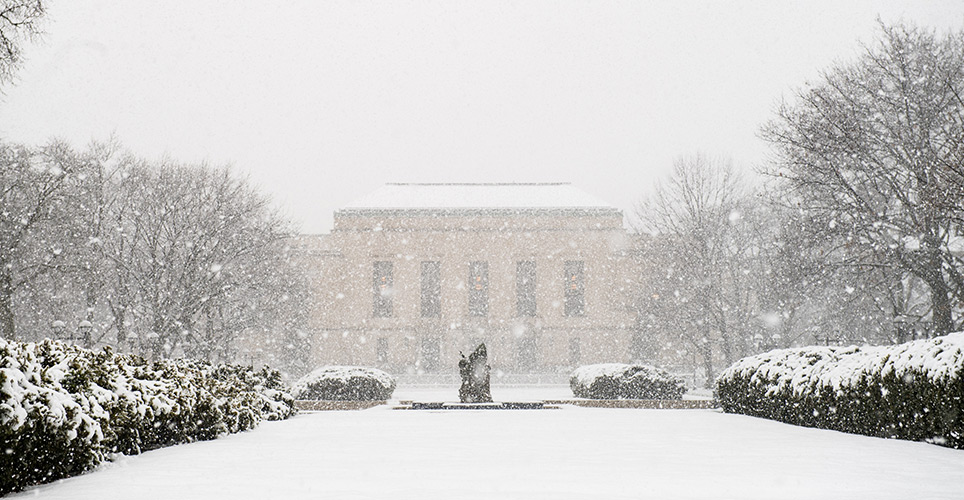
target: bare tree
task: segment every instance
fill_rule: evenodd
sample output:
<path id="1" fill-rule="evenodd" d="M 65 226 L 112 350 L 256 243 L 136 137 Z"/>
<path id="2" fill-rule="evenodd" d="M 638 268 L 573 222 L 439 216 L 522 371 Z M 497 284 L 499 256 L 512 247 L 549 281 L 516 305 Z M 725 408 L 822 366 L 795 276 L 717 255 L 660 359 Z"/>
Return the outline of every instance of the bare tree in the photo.
<path id="1" fill-rule="evenodd" d="M 881 27 L 881 39 L 854 62 L 828 70 L 818 83 L 800 91 L 793 103 L 780 106 L 777 118 L 764 127 L 763 136 L 773 145 L 778 157 L 768 173 L 788 181 L 796 204 L 817 223 L 813 236 L 840 244 L 828 257 L 840 257 L 842 263 L 864 270 L 879 269 L 899 285 L 910 274 L 926 285 L 931 305 L 927 319 L 936 334 L 948 333 L 961 325 L 960 306 L 964 301 L 964 237 L 961 226 L 964 214 L 964 32 L 942 35 L 909 26 Z"/>
<path id="2" fill-rule="evenodd" d="M 0 142 L 0 334 L 8 338 L 24 323 L 26 336 L 35 340 L 51 334 L 52 320 L 67 320 L 72 331 L 82 320 L 94 323 L 93 342 L 129 348 L 156 356 L 185 355 L 219 361 L 283 361 L 290 371 L 300 371 L 308 348 L 304 332 L 310 294 L 302 266 L 286 242 L 291 232 L 286 223 L 270 206 L 269 200 L 255 191 L 247 181 L 227 168 L 171 162 L 151 163 L 124 152 L 113 139 L 76 152 L 60 141 L 35 149 Z"/>
<path id="3" fill-rule="evenodd" d="M 23 44 L 30 39 L 40 34 L 41 30 L 40 23 L 46 11 L 45 3 L 41 0 L 1 0 L 0 5 L 0 85 L 12 80 L 16 71 L 22 63 L 23 57 Z"/>
<path id="4" fill-rule="evenodd" d="M 713 379 L 715 371 L 715 359 L 713 346 L 719 339 L 710 328 L 710 324 L 701 304 L 693 298 L 697 289 L 685 263 L 678 256 L 678 239 L 671 235 L 654 235 L 641 239 L 634 255 L 635 261 L 636 278 L 629 301 L 629 308 L 635 316 L 631 354 L 635 361 L 659 360 L 660 365 L 681 367 L 702 368 L 704 381 L 709 384 Z"/>
<path id="5" fill-rule="evenodd" d="M 754 208 L 750 189 L 728 161 L 710 159 L 702 154 L 678 159 L 667 182 L 659 184 L 652 197 L 639 207 L 640 231 L 655 235 L 657 254 L 670 257 L 663 260 L 658 269 L 651 269 L 637 303 L 637 316 L 675 330 L 702 359 L 707 381 L 713 381 L 714 345 L 718 346 L 724 362 L 729 365 L 749 348 L 747 338 L 755 327 L 753 306 L 755 299 L 753 279 L 757 275 L 758 247 L 753 240 L 758 232 L 754 227 Z"/>
<path id="6" fill-rule="evenodd" d="M 167 162 L 159 165 L 127 161 L 118 187 L 120 196 L 106 216 L 111 230 L 104 233 L 100 243 L 102 256 L 109 260 L 111 296 L 106 299 L 114 315 L 118 336 L 132 339 L 155 356 L 166 356 L 178 349 L 192 356 L 221 359 L 230 358 L 229 345 L 246 328 L 252 315 L 242 311 L 253 306 L 252 293 L 264 291 L 263 280 L 272 267 L 280 264 L 271 255 L 270 248 L 285 236 L 283 221 L 271 211 L 268 200 L 254 191 L 247 182 L 227 169 Z"/>
<path id="7" fill-rule="evenodd" d="M 292 238 L 286 238 L 261 249 L 257 258 L 247 259 L 245 273 L 256 278 L 246 280 L 245 284 L 236 290 L 217 308 L 219 325 L 209 324 L 220 328 L 201 329 L 205 344 L 213 346 L 227 345 L 232 351 L 231 356 L 251 364 L 266 363 L 294 379 L 307 372 L 310 342 L 307 330 L 312 298 L 308 274 Z M 207 334 L 219 332 L 226 338 L 219 340 Z"/>
<path id="8" fill-rule="evenodd" d="M 63 143 L 53 142 L 47 146 L 34 150 L 23 146 L 0 143 L 0 337 L 13 339 L 15 332 L 14 295 L 22 288 L 46 273 L 64 268 L 75 232 L 71 216 L 70 194 L 79 179 L 76 175 L 77 167 L 72 151 Z"/>

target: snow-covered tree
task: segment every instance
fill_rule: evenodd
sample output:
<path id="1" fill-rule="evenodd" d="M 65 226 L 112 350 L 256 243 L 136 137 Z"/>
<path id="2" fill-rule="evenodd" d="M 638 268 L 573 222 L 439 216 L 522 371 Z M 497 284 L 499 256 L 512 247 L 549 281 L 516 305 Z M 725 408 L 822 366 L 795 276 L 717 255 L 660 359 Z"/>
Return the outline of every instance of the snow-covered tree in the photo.
<path id="1" fill-rule="evenodd" d="M 833 239 L 815 237 L 819 232 L 813 227 L 816 223 L 802 210 L 787 207 L 784 200 L 770 198 L 766 203 L 760 235 L 760 264 L 757 285 L 758 318 L 765 331 L 754 335 L 754 343 L 759 350 L 805 344 L 887 343 L 891 340 L 888 309 L 891 282 L 883 278 L 879 269 L 859 268 L 840 264 L 839 250 Z"/>
<path id="2" fill-rule="evenodd" d="M 827 255 L 866 274 L 876 269 L 891 280 L 888 290 L 906 295 L 913 279 L 926 286 L 930 311 L 916 317 L 930 322 L 934 334 L 945 334 L 961 326 L 961 305 L 964 301 L 964 233 L 964 48 L 964 31 L 941 35 L 919 28 L 900 25 L 882 26 L 880 39 L 856 61 L 830 69 L 815 83 L 799 91 L 793 101 L 780 106 L 777 117 L 764 128 L 764 136 L 773 146 L 778 158 L 768 172 L 788 183 L 792 190 L 792 200 L 816 222 L 813 238 L 831 241 L 837 246 Z M 897 304 L 893 318 L 909 318 L 898 311 L 908 304 Z"/>

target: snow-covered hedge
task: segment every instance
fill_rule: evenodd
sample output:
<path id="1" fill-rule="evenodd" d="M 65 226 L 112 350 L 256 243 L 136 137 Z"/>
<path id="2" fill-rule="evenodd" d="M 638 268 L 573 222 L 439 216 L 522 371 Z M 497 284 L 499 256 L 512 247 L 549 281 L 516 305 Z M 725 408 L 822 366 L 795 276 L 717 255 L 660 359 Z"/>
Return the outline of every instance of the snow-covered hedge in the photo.
<path id="1" fill-rule="evenodd" d="M 742 359 L 725 370 L 717 379 L 716 395 L 724 411 L 773 419 L 798 425 L 831 429 L 874 436 L 926 441 L 957 448 L 964 448 L 964 332 L 892 346 L 872 347 L 813 347 L 777 350 Z"/>
<path id="2" fill-rule="evenodd" d="M 651 366 L 608 363 L 582 366 L 573 371 L 570 377 L 570 387 L 576 397 L 594 399 L 681 399 L 685 389 L 684 382 L 657 368 Z"/>
<path id="3" fill-rule="evenodd" d="M 393 376 L 381 370 L 371 368 L 351 366 L 327 366 L 315 370 L 303 377 L 294 384 L 291 394 L 298 400 L 330 400 L 349 401 L 386 400 L 391 398 L 396 386 L 396 382 Z"/>
<path id="4" fill-rule="evenodd" d="M 83 473 L 117 453 L 132 454 L 169 445 L 208 439 L 252 428 L 264 419 L 283 419 L 294 414 L 293 399 L 284 389 L 278 371 L 180 360 L 147 361 L 134 355 L 115 355 L 108 349 L 96 352 L 60 342 L 21 343 L 0 339 L 0 472 L 0 495 L 31 485 Z"/>

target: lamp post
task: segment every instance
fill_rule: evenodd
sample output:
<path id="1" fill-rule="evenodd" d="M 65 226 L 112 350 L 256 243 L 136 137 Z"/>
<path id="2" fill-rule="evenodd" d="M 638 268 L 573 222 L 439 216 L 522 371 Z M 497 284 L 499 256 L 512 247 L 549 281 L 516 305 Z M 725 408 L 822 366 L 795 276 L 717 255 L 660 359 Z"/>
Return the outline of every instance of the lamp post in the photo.
<path id="1" fill-rule="evenodd" d="M 829 332 L 821 336 L 818 334 L 814 335 L 815 340 L 818 346 L 822 339 L 825 346 L 829 346 L 831 341 L 835 342 L 836 345 L 840 340 L 840 335 L 836 334 L 832 336 Z"/>
<path id="2" fill-rule="evenodd" d="M 894 317 L 893 322 L 895 326 L 897 338 L 897 344 L 902 343 L 906 341 L 907 333 L 907 327 L 911 322 L 910 318 L 906 314 L 901 314 Z"/>
<path id="3" fill-rule="evenodd" d="M 757 353 L 761 352 L 763 347 L 764 338 L 761 333 L 756 333 L 753 337 L 754 348 Z"/>
<path id="4" fill-rule="evenodd" d="M 76 340 L 82 342 L 82 346 L 89 349 L 91 346 L 92 325 L 90 321 L 84 320 L 78 324 L 77 336 Z"/>
<path id="5" fill-rule="evenodd" d="M 132 332 L 127 332 L 125 340 L 127 344 L 128 352 L 135 353 L 139 351 L 138 346 L 139 337 L 136 333 Z"/>
<path id="6" fill-rule="evenodd" d="M 51 323 L 51 338 L 57 340 L 67 340 L 66 329 L 66 323 L 61 320 L 56 320 Z"/>

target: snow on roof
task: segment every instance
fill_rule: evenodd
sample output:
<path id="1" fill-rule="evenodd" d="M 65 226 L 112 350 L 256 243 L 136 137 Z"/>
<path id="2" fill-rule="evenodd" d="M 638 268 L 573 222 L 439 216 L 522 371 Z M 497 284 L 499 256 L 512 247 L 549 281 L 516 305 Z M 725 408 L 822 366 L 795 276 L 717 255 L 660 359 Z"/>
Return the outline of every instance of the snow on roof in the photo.
<path id="1" fill-rule="evenodd" d="M 388 183 L 366 196 L 353 201 L 344 207 L 344 211 L 393 210 L 489 210 L 564 209 L 597 210 L 612 211 L 616 210 L 613 206 L 567 183 Z"/>

